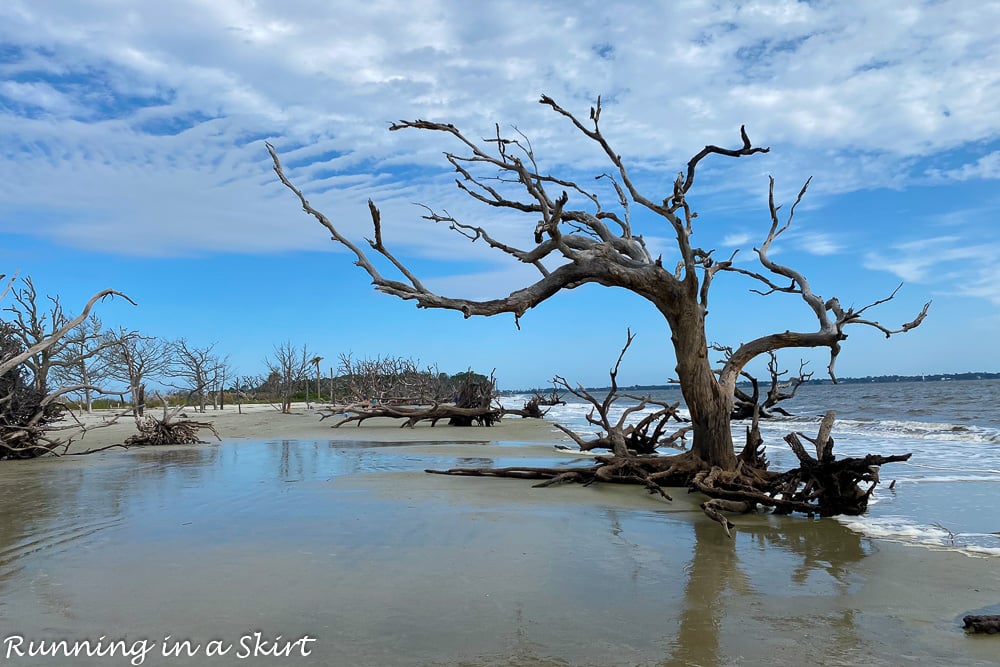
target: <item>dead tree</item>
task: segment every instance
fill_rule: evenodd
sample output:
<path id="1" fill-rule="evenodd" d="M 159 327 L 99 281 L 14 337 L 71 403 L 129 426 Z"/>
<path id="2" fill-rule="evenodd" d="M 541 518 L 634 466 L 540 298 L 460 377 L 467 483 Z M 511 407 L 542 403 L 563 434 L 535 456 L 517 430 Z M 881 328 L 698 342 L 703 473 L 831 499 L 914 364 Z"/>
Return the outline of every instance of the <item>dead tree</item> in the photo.
<path id="1" fill-rule="evenodd" d="M 271 377 L 276 381 L 280 404 L 280 411 L 284 414 L 290 414 L 293 397 L 298 387 L 306 380 L 310 362 L 310 355 L 305 345 L 300 348 L 294 345 L 289 340 L 275 347 L 273 357 L 268 357 L 265 361 Z"/>
<path id="2" fill-rule="evenodd" d="M 215 343 L 201 348 L 190 344 L 186 339 L 182 338 L 168 345 L 168 355 L 171 361 L 169 372 L 172 377 L 186 381 L 185 389 L 195 388 L 192 397 L 197 399 L 196 409 L 202 413 L 206 412 L 208 389 L 215 389 L 226 362 L 214 353 Z"/>
<path id="3" fill-rule="evenodd" d="M 365 402 L 401 404 L 425 404 L 442 401 L 451 395 L 448 388 L 436 386 L 437 374 L 430 368 L 422 370 L 417 360 L 402 357 L 384 356 L 356 359 L 349 353 L 340 354 L 338 373 L 346 382 L 351 402 L 358 403 Z"/>
<path id="4" fill-rule="evenodd" d="M 102 354 L 108 374 L 111 378 L 128 386 L 135 416 L 143 416 L 146 398 L 146 382 L 161 377 L 170 367 L 171 359 L 169 346 L 165 341 L 156 337 L 146 336 L 120 327 L 105 334 Z"/>
<path id="5" fill-rule="evenodd" d="M 383 244 L 381 215 L 374 202 L 368 202 L 375 231 L 369 248 L 393 264 L 403 279 L 385 277 L 360 247 L 341 233 L 335 222 L 311 205 L 303 192 L 285 174 L 274 146 L 267 145 L 277 177 L 332 237 L 355 255 L 355 262 L 369 274 L 376 290 L 418 303 L 418 307 L 457 310 L 467 317 L 512 313 L 517 323 L 526 312 L 561 291 L 589 283 L 625 288 L 648 300 L 666 319 L 677 363 L 676 372 L 693 425 L 692 455 L 699 461 L 698 469 L 715 466 L 735 471 L 737 463 L 730 428 L 736 382 L 745 366 L 760 354 L 788 347 L 827 347 L 831 351 L 829 370 L 832 377 L 847 325 L 860 324 L 876 328 L 887 336 L 913 329 L 924 319 L 929 303 L 914 320 L 894 330 L 866 317 L 867 310 L 894 297 L 895 293 L 859 309 L 842 307 L 838 299 L 819 296 L 801 272 L 773 261 L 769 248 L 790 226 L 795 210 L 807 190 L 803 187 L 785 222 L 780 221 L 771 180 L 769 206 L 772 224 L 756 253 L 763 270 L 756 273 L 733 264 L 734 256 L 720 261 L 694 243 L 696 213 L 688 197 L 701 161 L 710 156 L 737 158 L 769 152 L 767 148 L 753 146 L 745 130 L 741 129 L 741 144 L 733 149 L 709 145 L 694 155 L 666 192 L 649 197 L 638 191 L 621 155 L 615 151 L 600 130 L 601 102 L 592 107 L 587 124 L 546 96 L 539 101 L 567 121 L 606 155 L 614 174 L 598 174 L 598 183 L 609 183 L 618 206 L 606 208 L 598 192 L 585 189 L 576 182 L 541 171 L 530 143 L 521 135 L 511 138 L 499 134 L 480 142 L 472 141 L 454 125 L 423 120 L 398 121 L 389 130 L 415 129 L 441 133 L 457 142 L 463 153 L 445 152 L 445 158 L 457 172 L 457 187 L 486 206 L 522 213 L 537 221 L 528 245 L 515 245 L 501 241 L 484 228 L 429 209 L 425 219 L 442 223 L 473 242 L 479 241 L 517 261 L 536 267 L 539 280 L 502 298 L 487 300 L 455 298 L 434 293 Z M 816 318 L 816 331 L 781 330 L 749 341 L 737 347 L 719 374 L 709 361 L 705 327 L 711 283 L 724 272 L 737 272 L 762 285 L 761 294 L 795 295 Z M 676 240 L 676 267 L 666 267 L 662 256 L 653 256 L 632 223 L 631 205 L 638 205 L 660 219 Z"/>
<path id="6" fill-rule="evenodd" d="M 102 355 L 106 344 L 102 339 L 103 324 L 96 315 L 92 314 L 89 318 L 73 329 L 65 338 L 65 344 L 56 356 L 56 361 L 52 366 L 50 380 L 61 386 L 77 385 L 83 388 L 69 396 L 79 396 L 82 409 L 87 413 L 92 412 L 95 393 L 88 387 L 104 385 L 108 378 L 107 367 Z"/>
<path id="7" fill-rule="evenodd" d="M 49 393 L 50 385 L 66 386 L 71 385 L 91 386 L 99 383 L 102 375 L 93 362 L 107 344 L 99 342 L 100 320 L 92 315 L 82 321 L 48 347 L 43 347 L 23 362 L 25 370 L 29 373 L 36 391 L 43 395 Z M 49 339 L 72 318 L 64 310 L 59 296 L 46 295 L 47 305 L 43 305 L 31 278 L 24 276 L 19 287 L 11 289 L 12 304 L 3 310 L 11 314 L 12 334 L 26 350 Z"/>
<path id="8" fill-rule="evenodd" d="M 62 323 L 41 336 L 28 339 L 34 342 L 24 345 L 25 338 L 13 322 L 0 322 L 0 459 L 15 458 L 31 458 L 43 455 L 65 453 L 72 442 L 81 437 L 89 430 L 109 425 L 115 420 L 116 416 L 101 424 L 86 425 L 78 421 L 61 401 L 63 396 L 84 389 L 81 385 L 50 387 L 32 375 L 43 368 L 37 365 L 37 359 L 49 358 L 45 353 L 60 344 L 72 330 L 86 320 L 95 305 L 106 298 L 117 296 L 131 302 L 127 296 L 114 290 L 103 290 L 90 298 L 79 315 L 72 318 L 59 318 Z M 12 285 L 9 281 L 0 292 L 0 300 L 6 295 Z M 103 392 L 100 387 L 90 386 L 90 391 Z M 36 360 L 34 365 L 29 364 L 29 360 Z"/>
<path id="9" fill-rule="evenodd" d="M 462 408 L 452 404 L 436 404 L 428 406 L 380 405 L 369 405 L 361 404 L 321 410 L 321 420 L 331 417 L 343 417 L 332 425 L 334 429 L 348 423 L 355 423 L 359 426 L 366 420 L 378 417 L 403 420 L 400 428 L 411 428 L 423 421 L 429 421 L 433 427 L 442 419 L 448 419 L 450 425 L 483 426 L 491 426 L 501 420 L 501 409 L 497 406 L 485 409 L 481 408 Z M 461 419 L 461 424 L 453 423 L 454 419 Z"/>
<path id="10" fill-rule="evenodd" d="M 490 426 L 500 419 L 498 408 L 494 403 L 496 399 L 496 381 L 492 371 L 489 378 L 477 376 L 470 370 L 465 373 L 462 383 L 458 388 L 454 407 L 463 411 L 449 418 L 449 425 L 458 426 L 471 426 L 473 421 L 482 425 Z M 475 414 L 465 414 L 465 410 L 475 411 Z"/>
<path id="11" fill-rule="evenodd" d="M 557 389 L 554 388 L 548 395 L 544 395 L 539 391 L 535 391 L 533 399 L 540 405 L 549 406 L 549 407 L 566 404 L 566 402 L 559 393 Z"/>
<path id="12" fill-rule="evenodd" d="M 555 388 L 549 395 L 544 395 L 539 391 L 534 391 L 532 397 L 523 403 L 523 407 L 519 409 L 515 408 L 503 408 L 503 415 L 512 414 L 525 418 L 536 418 L 540 419 L 545 417 L 549 410 L 542 410 L 542 406 L 549 408 L 558 405 L 564 405 L 565 402 Z"/>
<path id="13" fill-rule="evenodd" d="M 963 617 L 963 627 L 969 634 L 982 633 L 994 635 L 1000 633 L 1000 615 L 967 615 Z"/>

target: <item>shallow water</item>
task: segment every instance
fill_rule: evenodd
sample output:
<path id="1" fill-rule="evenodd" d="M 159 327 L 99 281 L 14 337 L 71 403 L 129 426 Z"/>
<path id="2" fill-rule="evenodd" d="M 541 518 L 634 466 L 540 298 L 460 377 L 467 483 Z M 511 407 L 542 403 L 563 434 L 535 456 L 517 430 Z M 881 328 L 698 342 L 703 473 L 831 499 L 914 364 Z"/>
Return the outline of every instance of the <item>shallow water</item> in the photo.
<path id="1" fill-rule="evenodd" d="M 1000 556 L 1000 520 L 992 509 L 1000 500 L 1000 380 L 820 385 L 801 386 L 795 398 L 781 405 L 796 416 L 763 421 L 760 428 L 773 469 L 787 469 L 799 465 L 782 437 L 792 431 L 814 436 L 822 414 L 831 409 L 837 412 L 834 453 L 840 457 L 870 454 L 913 454 L 909 462 L 886 465 L 880 473 L 884 483 L 876 490 L 871 508 L 865 516 L 844 519 L 845 524 L 864 535 L 940 548 Z M 567 405 L 554 407 L 548 417 L 586 434 L 595 429 L 584 421 L 590 406 L 571 399 Z M 680 390 L 669 390 L 652 396 L 672 402 L 680 400 Z M 745 423 L 734 423 L 734 441 L 743 442 Z M 508 399 L 516 405 L 519 396 Z M 636 414 L 637 420 L 650 410 Z M 895 479 L 895 490 L 887 487 Z"/>
<path id="2" fill-rule="evenodd" d="M 5 498 L 0 533 L 0 650 L 9 650 L 11 637 L 36 640 L 147 641 L 149 654 L 89 658 L 10 658 L 10 665 L 115 665 L 140 664 L 479 665 L 867 664 L 992 664 L 997 644 L 963 636 L 957 620 L 962 613 L 1000 603 L 1000 580 L 995 561 L 875 541 L 835 521 L 762 516 L 743 517 L 732 542 L 682 493 L 670 504 L 628 487 L 564 487 L 534 490 L 524 481 L 427 476 L 423 468 L 459 465 L 506 465 L 519 460 L 549 465 L 550 448 L 526 443 L 487 444 L 411 443 L 400 446 L 330 441 L 251 441 L 213 446 L 114 451 L 77 459 L 7 462 L 0 470 L 0 496 Z M 250 656 L 256 631 L 263 641 L 308 639 L 309 656 Z M 193 657 L 162 656 L 165 637 L 190 641 Z M 204 655 L 211 640 L 229 653 L 209 658 Z"/>

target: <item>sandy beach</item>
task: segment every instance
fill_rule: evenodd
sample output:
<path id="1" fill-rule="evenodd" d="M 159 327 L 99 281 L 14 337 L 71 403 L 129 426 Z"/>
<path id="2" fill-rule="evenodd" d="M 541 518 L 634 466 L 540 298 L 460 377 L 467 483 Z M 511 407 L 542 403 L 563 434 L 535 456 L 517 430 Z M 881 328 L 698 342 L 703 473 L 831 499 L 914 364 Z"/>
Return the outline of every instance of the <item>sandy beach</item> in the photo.
<path id="1" fill-rule="evenodd" d="M 324 438 L 355 439 L 378 442 L 390 442 L 395 440 L 448 441 L 462 442 L 496 440 L 551 442 L 569 442 L 568 438 L 546 421 L 508 417 L 492 427 L 449 428 L 444 420 L 435 427 L 424 421 L 411 428 L 400 428 L 400 421 L 386 418 L 372 418 L 360 424 L 346 424 L 336 429 L 331 428 L 339 419 L 335 417 L 322 418 L 318 410 L 303 403 L 294 403 L 291 414 L 284 414 L 269 404 L 229 405 L 220 410 L 207 409 L 204 414 L 188 408 L 182 414 L 193 421 L 210 422 L 224 439 L 320 439 Z M 136 431 L 132 416 L 123 416 L 110 426 L 89 430 L 70 446 L 69 454 L 122 443 Z M 87 426 L 110 421 L 116 412 L 108 410 L 96 410 L 90 414 L 82 413 L 77 416 Z M 200 431 L 203 440 L 216 442 L 214 435 L 208 429 Z M 149 414 L 160 417 L 163 413 L 162 408 L 151 410 Z"/>
<path id="2" fill-rule="evenodd" d="M 527 481 L 427 475 L 424 468 L 573 463 L 575 458 L 552 448 L 562 438 L 547 421 L 507 419 L 494 428 L 400 427 L 384 422 L 331 429 L 303 405 L 290 416 L 256 406 L 239 414 L 234 407 L 190 417 L 212 421 L 225 439 L 217 444 L 108 450 L 90 455 L 7 462 L 0 466 L 0 489 L 8 511 L 0 521 L 0 624 L 7 640 L 120 639 L 146 654 L 98 658 L 12 657 L 11 665 L 465 665 L 994 665 L 1000 646 L 994 637 L 966 637 L 960 627 L 960 615 L 1000 605 L 1000 571 L 995 560 L 865 538 L 835 521 L 765 515 L 741 516 L 732 541 L 698 510 L 699 497 L 678 490 L 670 503 L 625 486 L 534 488 Z M 78 446 L 94 448 L 121 441 L 133 431 L 130 421 L 88 433 Z M 173 652 L 178 640 L 189 641 L 188 652 Z M 282 642 L 288 654 L 267 654 Z M 210 647 L 231 651 L 207 656 Z"/>

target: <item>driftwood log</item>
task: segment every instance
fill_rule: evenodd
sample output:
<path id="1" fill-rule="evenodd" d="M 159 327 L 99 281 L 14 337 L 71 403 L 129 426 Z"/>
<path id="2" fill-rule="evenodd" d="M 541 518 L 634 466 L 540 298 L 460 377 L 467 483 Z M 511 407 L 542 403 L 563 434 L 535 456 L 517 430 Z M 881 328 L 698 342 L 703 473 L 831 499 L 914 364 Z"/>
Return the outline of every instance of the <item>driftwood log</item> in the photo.
<path id="1" fill-rule="evenodd" d="M 429 406 L 407 406 L 354 404 L 346 406 L 326 408 L 320 411 L 321 419 L 340 416 L 340 420 L 333 424 L 331 428 L 337 428 L 347 423 L 356 422 L 358 426 L 367 419 L 382 417 L 404 420 L 400 428 L 411 428 L 421 421 L 430 421 L 432 426 L 442 419 L 448 419 L 452 425 L 471 425 L 490 426 L 500 421 L 502 412 L 500 408 L 494 406 L 465 408 L 449 404 L 436 404 Z"/>
<path id="2" fill-rule="evenodd" d="M 341 406 L 331 406 L 320 410 L 321 420 L 332 417 L 343 417 L 331 427 L 337 428 L 346 423 L 356 422 L 359 427 L 364 420 L 379 417 L 404 420 L 400 427 L 412 428 L 421 421 L 430 421 L 433 427 L 442 419 L 447 419 L 450 426 L 490 426 L 500 421 L 503 413 L 502 407 L 495 402 L 496 382 L 493 372 L 489 377 L 476 376 L 470 371 L 456 393 L 454 403 L 436 400 L 429 405 L 411 405 L 407 399 L 396 403 L 378 402 L 370 399 L 362 400 L 355 396 L 355 402 Z"/>
<path id="3" fill-rule="evenodd" d="M 555 388 L 547 397 L 536 390 L 530 399 L 524 402 L 523 407 L 519 409 L 515 408 L 503 408 L 503 415 L 511 414 L 519 416 L 523 418 L 543 418 L 548 413 L 548 409 L 542 410 L 542 406 L 549 408 L 558 405 L 565 405 L 565 402 Z"/>
<path id="4" fill-rule="evenodd" d="M 1000 615 L 968 615 L 963 618 L 964 627 L 968 633 L 975 633 L 996 634 L 1000 633 Z"/>

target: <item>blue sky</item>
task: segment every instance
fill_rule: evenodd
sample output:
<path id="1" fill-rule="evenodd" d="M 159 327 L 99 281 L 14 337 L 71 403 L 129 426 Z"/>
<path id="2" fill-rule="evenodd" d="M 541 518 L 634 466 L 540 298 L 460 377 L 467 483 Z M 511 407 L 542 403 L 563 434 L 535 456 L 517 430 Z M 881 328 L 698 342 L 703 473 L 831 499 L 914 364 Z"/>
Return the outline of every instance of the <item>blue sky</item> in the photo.
<path id="1" fill-rule="evenodd" d="M 434 288 L 455 296 L 494 297 L 526 284 L 524 270 L 420 218 L 422 202 L 495 230 L 511 241 L 529 238 L 535 222 L 482 210 L 457 192 L 440 153 L 457 147 L 434 135 L 386 131 L 393 120 L 422 118 L 454 123 L 474 139 L 517 126 L 550 171 L 584 182 L 609 169 L 594 146 L 536 100 L 544 93 L 581 117 L 603 95 L 602 128 L 648 196 L 662 199 L 679 169 L 706 143 L 738 147 L 740 124 L 771 153 L 739 160 L 707 159 L 689 199 L 697 210 L 696 243 L 754 266 L 752 248 L 767 232 L 767 177 L 775 176 L 778 199 L 790 204 L 807 176 L 814 179 L 794 227 L 774 256 L 806 273 L 816 293 L 860 306 L 905 286 L 877 315 L 888 326 L 910 320 L 929 299 L 935 303 L 921 328 L 888 341 L 873 331 L 853 330 L 837 365 L 841 375 L 999 370 L 995 335 L 1000 328 L 1000 38 L 1000 3 L 994 2 L 524 2 L 247 0 L 175 0 L 170 2 L 5 0 L 0 10 L 0 272 L 30 275 L 40 291 L 60 294 L 68 310 L 105 286 L 123 290 L 140 304 L 107 303 L 99 311 L 106 324 L 217 347 L 242 374 L 259 373 L 275 345 L 287 339 L 331 360 L 341 353 L 410 356 L 449 372 L 495 369 L 502 388 L 544 385 L 555 373 L 586 384 L 604 384 L 629 326 L 638 336 L 619 378 L 626 384 L 666 383 L 674 365 L 665 324 L 649 304 L 629 293 L 590 286 L 560 295 L 525 315 L 518 332 L 511 317 L 463 320 L 458 313 L 425 310 L 373 291 L 364 275 L 275 179 L 262 141 L 272 141 L 286 161 L 288 174 L 349 236 L 361 243 L 371 229 L 365 201 L 371 196 L 382 209 L 386 242 Z M 714 285 L 709 339 L 732 345 L 771 331 L 815 328 L 807 309 L 792 298 L 754 296 L 744 278 L 723 274 Z M 656 220 L 637 219 L 648 242 L 669 257 L 669 233 Z M 782 359 L 793 369 L 802 356 L 820 376 L 827 360 L 819 351 L 787 352 Z"/>

